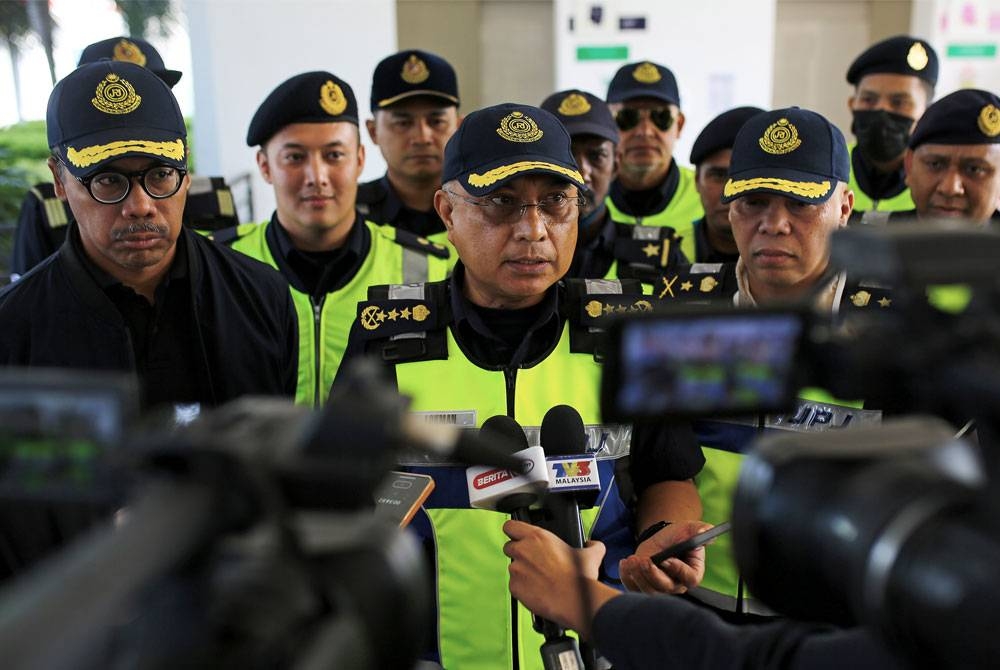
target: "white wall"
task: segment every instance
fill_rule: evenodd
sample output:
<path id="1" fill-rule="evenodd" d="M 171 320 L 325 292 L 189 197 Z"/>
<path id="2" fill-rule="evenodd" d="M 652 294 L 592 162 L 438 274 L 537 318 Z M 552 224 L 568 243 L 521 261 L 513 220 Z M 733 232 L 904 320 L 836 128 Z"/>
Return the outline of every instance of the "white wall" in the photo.
<path id="1" fill-rule="evenodd" d="M 737 2 L 706 0 L 695 2 L 652 0 L 618 0 L 610 3 L 591 0 L 555 0 L 556 89 L 581 88 L 603 98 L 613 74 L 623 63 L 643 60 L 655 61 L 670 68 L 677 78 L 686 124 L 675 151 L 677 163 L 687 164 L 691 146 L 702 128 L 719 113 L 734 106 L 755 105 L 766 109 L 771 106 L 776 0 L 744 0 Z M 629 51 L 623 60 L 578 60 L 577 49 L 582 46 L 624 46 Z M 646 30 L 619 30 L 620 17 L 644 17 Z M 601 7 L 603 15 L 599 26 L 590 19 L 594 7 Z M 572 17 L 575 29 L 568 29 Z"/>
<path id="2" fill-rule="evenodd" d="M 940 68 L 936 96 L 940 97 L 959 88 L 979 88 L 1000 94 L 1000 0 L 915 0 L 912 21 L 912 32 L 928 40 L 937 51 L 940 61 Z"/>
<path id="3" fill-rule="evenodd" d="M 308 70 L 328 70 L 348 82 L 356 94 L 362 120 L 368 116 L 370 81 L 376 62 L 396 50 L 395 0 L 185 0 L 191 44 L 195 110 L 195 158 L 199 173 L 232 177 L 250 170 L 254 176 L 254 209 L 257 220 L 269 217 L 274 208 L 273 190 L 258 176 L 253 149 L 246 146 L 245 137 L 252 116 L 267 94 L 285 79 Z M 382 175 L 385 167 L 377 147 L 371 146 L 362 127 L 361 134 L 367 145 L 367 162 L 363 180 Z"/>

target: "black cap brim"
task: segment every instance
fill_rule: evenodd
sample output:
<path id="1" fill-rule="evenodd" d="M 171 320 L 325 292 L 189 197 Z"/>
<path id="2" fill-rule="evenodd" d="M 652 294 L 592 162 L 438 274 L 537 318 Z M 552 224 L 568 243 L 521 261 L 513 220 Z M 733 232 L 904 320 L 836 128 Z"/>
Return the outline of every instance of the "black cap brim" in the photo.
<path id="1" fill-rule="evenodd" d="M 183 73 L 175 70 L 154 70 L 155 74 L 169 86 L 167 87 L 173 88 L 181 78 Z"/>
<path id="2" fill-rule="evenodd" d="M 395 96 L 378 101 L 378 109 L 384 109 L 401 101 L 415 97 L 428 97 L 440 99 L 449 105 L 458 106 L 459 100 L 457 97 L 433 90 L 416 90 L 405 92 Z"/>
<path id="3" fill-rule="evenodd" d="M 561 120 L 572 138 L 582 135 L 590 135 L 599 137 L 611 141 L 614 145 L 620 141 L 617 132 L 602 124 L 590 122 L 577 122 L 579 123 L 568 122 L 564 116 Z"/>
<path id="4" fill-rule="evenodd" d="M 723 190 L 722 203 L 729 203 L 743 196 L 756 193 L 770 193 L 790 198 L 808 204 L 820 204 L 826 202 L 832 195 L 835 190 L 838 180 L 834 177 L 795 170 L 768 169 L 744 171 L 730 176 Z"/>

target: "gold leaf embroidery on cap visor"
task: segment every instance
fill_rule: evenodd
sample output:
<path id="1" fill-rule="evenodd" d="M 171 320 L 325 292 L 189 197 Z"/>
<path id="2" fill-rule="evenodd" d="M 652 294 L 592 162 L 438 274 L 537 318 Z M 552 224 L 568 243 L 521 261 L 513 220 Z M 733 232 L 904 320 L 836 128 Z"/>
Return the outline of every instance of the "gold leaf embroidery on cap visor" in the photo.
<path id="1" fill-rule="evenodd" d="M 83 168 L 93 165 L 112 157 L 129 153 L 139 153 L 160 156 L 179 161 L 184 159 L 185 153 L 184 143 L 181 138 L 174 141 L 159 142 L 142 140 L 127 140 L 77 149 L 68 146 L 66 158 L 74 167 Z"/>
<path id="2" fill-rule="evenodd" d="M 820 182 L 799 182 L 775 178 L 762 177 L 743 180 L 729 180 L 724 189 L 724 196 L 729 197 L 752 190 L 761 189 L 786 193 L 808 198 L 816 199 L 826 196 L 832 188 L 832 183 L 827 180 Z"/>
<path id="3" fill-rule="evenodd" d="M 467 181 L 470 186 L 477 187 L 485 187 L 493 184 L 512 175 L 527 171 L 540 169 L 564 175 L 579 185 L 584 184 L 582 176 L 578 171 L 550 163 L 539 161 L 524 161 L 495 168 L 481 175 L 476 173 L 470 174 Z"/>

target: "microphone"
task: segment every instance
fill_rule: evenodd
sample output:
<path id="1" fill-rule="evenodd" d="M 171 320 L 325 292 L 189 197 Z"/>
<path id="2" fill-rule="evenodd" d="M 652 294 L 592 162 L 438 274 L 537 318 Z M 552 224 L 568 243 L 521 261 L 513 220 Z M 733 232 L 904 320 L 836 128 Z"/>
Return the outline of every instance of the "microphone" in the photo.
<path id="1" fill-rule="evenodd" d="M 527 439 L 521 427 L 515 420 L 503 415 L 498 415 L 485 420 L 477 436 L 495 446 L 506 448 L 508 456 L 517 462 L 517 468 L 472 466 L 466 470 L 470 505 L 475 508 L 488 509 L 510 514 L 517 520 L 530 522 L 529 507 L 537 502 L 540 496 L 549 486 L 548 473 L 544 453 L 541 447 L 527 447 Z"/>
<path id="2" fill-rule="evenodd" d="M 548 410 L 542 420 L 540 438 L 547 457 L 551 486 L 543 505 L 552 522 L 550 530 L 574 548 L 583 548 L 584 536 L 579 510 L 593 506 L 600 491 L 600 482 L 596 459 L 586 452 L 586 433 L 582 418 L 575 409 L 567 405 L 557 405 Z"/>

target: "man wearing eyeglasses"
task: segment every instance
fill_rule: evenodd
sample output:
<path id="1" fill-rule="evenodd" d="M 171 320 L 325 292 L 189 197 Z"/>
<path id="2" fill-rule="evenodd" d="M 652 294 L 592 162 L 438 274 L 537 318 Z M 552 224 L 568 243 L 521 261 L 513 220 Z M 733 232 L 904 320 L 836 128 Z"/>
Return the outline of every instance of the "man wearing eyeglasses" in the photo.
<path id="1" fill-rule="evenodd" d="M 293 395 L 297 355 L 295 314 L 282 278 L 263 265 L 222 248 L 182 227 L 181 217 L 188 189 L 186 131 L 180 108 L 166 84 L 151 71 L 131 63 L 102 61 L 80 67 L 57 84 L 49 99 L 46 130 L 52 155 L 48 161 L 58 196 L 67 200 L 76 218 L 61 249 L 0 294 L 0 363 L 7 365 L 135 371 L 141 381 L 142 405 L 177 404 L 217 405 L 245 394 Z"/>
<path id="2" fill-rule="evenodd" d="M 599 413 L 600 337 L 607 315 L 652 308 L 634 280 L 562 280 L 572 260 L 586 185 L 571 152 L 570 135 L 554 115 L 532 106 L 503 104 L 471 113 L 446 146 L 442 188 L 435 194 L 435 206 L 460 257 L 449 280 L 424 284 L 371 287 L 368 301 L 360 303 L 343 368 L 353 357 L 375 356 L 399 391 L 412 399 L 410 409 L 427 420 L 474 428 L 495 415 L 511 416 L 536 440 L 544 414 L 555 405 L 569 404 L 582 414 L 596 458 L 603 492 L 594 510 L 584 515 L 584 532 L 612 546 L 604 565 L 605 575 L 634 586 L 648 577 L 619 571 L 618 561 L 636 552 L 636 530 L 642 540 L 656 536 L 666 542 L 701 513 L 692 479 L 703 463 L 690 426 L 631 427 L 601 425 Z M 421 461 L 402 465 L 434 477 L 436 488 L 412 524 L 434 556 L 437 569 L 437 647 L 427 655 L 448 668 L 542 668 L 539 648 L 544 639 L 533 631 L 527 611 L 511 606 L 501 527 L 508 515 L 471 507 L 464 467 Z M 678 564 L 649 577 L 665 591 L 681 591 L 698 583 L 700 566 Z M 648 467 L 629 475 L 625 463 L 631 444 L 644 444 Z M 643 492 L 633 509 L 630 480 Z M 333 394 L 351 392 L 341 376 Z"/>
<path id="3" fill-rule="evenodd" d="M 673 158 L 674 147 L 684 125 L 684 116 L 680 109 L 680 97 L 675 77 L 667 67 L 646 61 L 624 65 L 617 72 L 609 85 L 607 102 L 619 128 L 621 138 L 618 147 L 619 172 L 609 191 L 608 204 L 613 220 L 621 224 L 646 227 L 645 229 L 626 231 L 637 239 L 674 240 L 670 230 L 650 230 L 650 228 L 668 228 L 680 238 L 681 247 L 688 260 L 694 260 L 695 252 L 692 222 L 704 215 L 694 183 L 694 174 L 690 169 L 679 166 Z"/>

